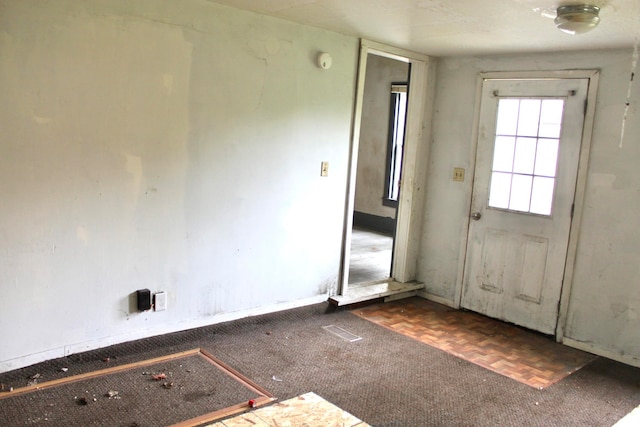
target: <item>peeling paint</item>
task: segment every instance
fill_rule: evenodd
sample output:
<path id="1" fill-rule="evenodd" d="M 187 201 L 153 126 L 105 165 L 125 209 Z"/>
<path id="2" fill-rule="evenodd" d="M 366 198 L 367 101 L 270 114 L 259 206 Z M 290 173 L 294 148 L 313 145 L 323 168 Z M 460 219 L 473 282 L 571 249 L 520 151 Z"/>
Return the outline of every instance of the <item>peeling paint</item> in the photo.
<path id="1" fill-rule="evenodd" d="M 338 282 L 338 276 L 332 276 L 321 282 L 318 286 L 317 293 L 320 295 L 329 293 L 330 295 L 334 295 L 336 291 Z"/>

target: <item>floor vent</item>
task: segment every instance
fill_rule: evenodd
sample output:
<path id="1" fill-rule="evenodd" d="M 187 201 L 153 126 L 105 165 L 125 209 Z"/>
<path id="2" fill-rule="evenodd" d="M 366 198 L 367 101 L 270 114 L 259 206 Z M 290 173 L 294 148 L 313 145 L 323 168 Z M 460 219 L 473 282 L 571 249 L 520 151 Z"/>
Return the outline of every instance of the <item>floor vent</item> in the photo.
<path id="1" fill-rule="evenodd" d="M 322 328 L 333 334 L 349 342 L 353 342 L 361 340 L 363 338 L 334 325 L 329 325 Z"/>

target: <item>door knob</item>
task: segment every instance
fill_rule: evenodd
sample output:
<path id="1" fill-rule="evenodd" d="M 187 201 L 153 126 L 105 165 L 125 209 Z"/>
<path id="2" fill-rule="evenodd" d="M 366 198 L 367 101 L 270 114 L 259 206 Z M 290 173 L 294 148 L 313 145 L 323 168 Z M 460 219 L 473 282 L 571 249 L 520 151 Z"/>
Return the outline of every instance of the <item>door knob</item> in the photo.
<path id="1" fill-rule="evenodd" d="M 471 219 L 475 220 L 476 221 L 480 220 L 482 215 L 481 214 L 480 212 L 475 212 L 471 214 Z"/>

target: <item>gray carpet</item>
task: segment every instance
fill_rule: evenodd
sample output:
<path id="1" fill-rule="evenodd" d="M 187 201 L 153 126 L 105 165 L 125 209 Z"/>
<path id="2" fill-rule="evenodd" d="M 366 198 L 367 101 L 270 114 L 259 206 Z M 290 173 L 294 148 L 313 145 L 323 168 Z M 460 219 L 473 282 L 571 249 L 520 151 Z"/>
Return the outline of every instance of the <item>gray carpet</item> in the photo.
<path id="1" fill-rule="evenodd" d="M 198 354 L 141 367 L 133 367 L 122 372 L 112 373 L 22 394 L 18 393 L 13 397 L 0 401 L 0 405 L 7 405 L 7 410 L 3 412 L 2 425 L 76 425 L 89 426 L 150 425 L 157 426 L 175 424 L 201 415 L 228 408 L 237 404 L 245 404 L 251 399 L 258 398 L 257 394 Z M 162 379 L 156 379 L 158 375 L 166 377 Z"/>
<path id="2" fill-rule="evenodd" d="M 104 368 L 106 364 L 123 364 L 199 347 L 204 348 L 282 400 L 312 391 L 373 426 L 610 426 L 640 403 L 640 369 L 601 358 L 556 384 L 542 390 L 534 389 L 359 318 L 345 310 L 330 311 L 325 303 L 311 306 L 128 343 L 47 362 L 0 375 L 0 382 L 8 386 L 23 387 L 29 377 L 39 373 L 44 381 Z M 147 422 L 146 413 L 156 405 L 171 404 L 161 400 L 146 402 L 131 413 L 121 413 L 119 425 L 158 425 Z M 362 337 L 358 342 L 348 342 L 322 329 L 328 325 L 336 325 Z M 0 423 L 16 413 L 10 399 L 0 400 Z M 76 417 L 62 425 L 87 425 Z M 60 372 L 62 366 L 70 368 L 66 373 Z M 40 425 L 56 425 L 43 421 Z"/>

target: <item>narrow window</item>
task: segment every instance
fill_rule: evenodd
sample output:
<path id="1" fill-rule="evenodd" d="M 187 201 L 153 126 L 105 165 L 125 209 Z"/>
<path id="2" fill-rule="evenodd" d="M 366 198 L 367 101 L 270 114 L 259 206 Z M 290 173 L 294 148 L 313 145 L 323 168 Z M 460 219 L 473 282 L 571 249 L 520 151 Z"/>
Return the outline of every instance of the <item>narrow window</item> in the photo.
<path id="1" fill-rule="evenodd" d="M 385 179 L 385 193 L 383 197 L 383 204 L 387 206 L 397 207 L 399 194 L 405 130 L 407 99 L 407 82 L 403 83 L 392 83 L 391 87 L 390 106 L 389 132 Z"/>

